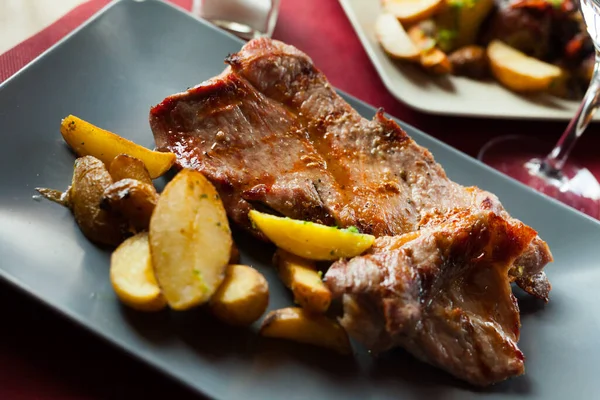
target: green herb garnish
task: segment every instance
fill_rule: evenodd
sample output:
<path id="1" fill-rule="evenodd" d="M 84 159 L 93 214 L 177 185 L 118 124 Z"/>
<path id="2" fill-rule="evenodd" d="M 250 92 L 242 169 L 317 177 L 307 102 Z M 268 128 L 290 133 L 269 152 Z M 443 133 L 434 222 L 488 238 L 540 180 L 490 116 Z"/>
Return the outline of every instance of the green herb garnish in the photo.
<path id="1" fill-rule="evenodd" d="M 442 49 L 449 49 L 453 47 L 453 42 L 457 36 L 457 31 L 448 29 L 440 29 L 437 33 L 437 42 Z M 405 175 L 407 174 L 403 171 Z"/>

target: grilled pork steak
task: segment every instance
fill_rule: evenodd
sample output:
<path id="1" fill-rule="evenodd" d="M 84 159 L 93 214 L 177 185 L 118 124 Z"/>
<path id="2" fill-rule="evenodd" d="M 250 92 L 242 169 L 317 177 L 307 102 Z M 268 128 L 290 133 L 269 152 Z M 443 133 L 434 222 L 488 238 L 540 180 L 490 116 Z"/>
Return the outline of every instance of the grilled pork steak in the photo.
<path id="1" fill-rule="evenodd" d="M 424 226 L 418 231 L 399 236 L 378 238 L 372 249 L 365 255 L 334 263 L 327 273 L 327 283 L 335 296 L 343 296 L 345 314 L 341 322 L 349 333 L 374 351 L 382 351 L 398 345 L 405 348 L 417 357 L 440 367 L 469 382 L 480 385 L 493 383 L 524 372 L 524 356 L 517 347 L 520 323 L 517 303 L 507 279 L 508 271 L 516 257 L 524 251 L 536 233 L 521 223 L 507 220 L 490 211 L 476 211 L 463 208 L 449 211 L 438 223 Z"/>
<path id="2" fill-rule="evenodd" d="M 150 111 L 150 122 L 158 149 L 176 153 L 179 167 L 198 169 L 216 186 L 233 221 L 260 237 L 261 233 L 253 229 L 247 216 L 251 208 L 268 209 L 284 216 L 344 227 L 355 226 L 363 232 L 382 237 L 417 232 L 425 226 L 444 225 L 449 210 L 461 210 L 469 215 L 489 215 L 502 220 L 509 226 L 521 224 L 508 215 L 494 195 L 474 187 L 466 188 L 451 181 L 429 151 L 419 146 L 394 122 L 379 112 L 373 120 L 365 120 L 336 93 L 308 56 L 291 46 L 268 39 L 256 39 L 246 44 L 241 51 L 225 60 L 229 65 L 222 74 L 185 92 L 170 96 Z M 550 285 L 542 269 L 552 258 L 546 243 L 534 234 L 528 235 L 521 248 L 508 255 L 494 255 L 507 264 L 505 273 L 495 275 L 499 286 L 514 281 L 531 294 L 547 300 Z M 328 276 L 328 283 L 335 286 L 342 273 Z M 389 269 L 403 268 L 390 257 Z M 394 321 L 383 321 L 394 329 Z M 412 345 L 394 340 L 392 344 Z M 431 356 L 427 360 L 436 364 L 436 358 Z"/>

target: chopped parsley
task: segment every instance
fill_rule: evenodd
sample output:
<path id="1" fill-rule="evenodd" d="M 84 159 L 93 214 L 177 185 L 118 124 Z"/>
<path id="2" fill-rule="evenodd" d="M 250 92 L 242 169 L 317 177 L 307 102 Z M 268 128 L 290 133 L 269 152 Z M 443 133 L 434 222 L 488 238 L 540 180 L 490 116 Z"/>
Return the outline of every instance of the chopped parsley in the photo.
<path id="1" fill-rule="evenodd" d="M 208 197 L 208 195 L 206 194 L 201 194 L 200 198 L 203 199 L 209 198 Z"/>
<path id="2" fill-rule="evenodd" d="M 360 232 L 357 227 L 353 226 L 349 226 L 351 227 L 346 228 L 346 231 L 353 233 L 360 233 Z"/>
<path id="3" fill-rule="evenodd" d="M 208 290 L 208 288 L 202 277 L 202 275 L 201 271 L 196 268 L 194 268 L 193 271 L 194 275 L 199 279 L 200 283 L 200 287 L 203 292 L 207 292 Z"/>
<path id="4" fill-rule="evenodd" d="M 447 4 L 451 7 L 461 9 L 466 7 L 470 8 L 474 7 L 477 0 L 448 0 Z"/>
<path id="5" fill-rule="evenodd" d="M 440 29 L 437 33 L 437 42 L 442 49 L 448 49 L 452 48 L 453 44 L 453 42 L 457 36 L 457 32 L 456 30 L 444 29 Z"/>

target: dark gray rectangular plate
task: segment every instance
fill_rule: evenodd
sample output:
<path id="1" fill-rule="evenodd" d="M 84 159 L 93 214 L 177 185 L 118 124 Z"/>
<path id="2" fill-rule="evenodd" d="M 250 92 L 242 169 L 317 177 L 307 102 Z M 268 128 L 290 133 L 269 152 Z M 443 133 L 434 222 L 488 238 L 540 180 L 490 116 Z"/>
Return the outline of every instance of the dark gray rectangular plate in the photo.
<path id="1" fill-rule="evenodd" d="M 550 245 L 557 260 L 547 268 L 554 287 L 548 306 L 519 294 L 523 326 L 520 346 L 527 357 L 526 375 L 486 389 L 474 389 L 429 366 L 419 363 L 399 349 L 376 360 L 360 349 L 353 358 L 343 358 L 318 348 L 257 337 L 254 330 L 238 331 L 221 326 L 201 311 L 147 315 L 126 310 L 118 302 L 108 281 L 109 253 L 89 243 L 81 234 L 68 211 L 56 205 L 31 199 L 36 186 L 64 188 L 69 184 L 74 158 L 59 134 L 60 119 L 71 113 L 149 147 L 154 145 L 147 120 L 149 108 L 168 95 L 194 85 L 222 71 L 225 56 L 240 49 L 240 41 L 162 2 L 150 1 L 122 1 L 108 7 L 94 19 L 0 86 L 0 256 L 0 276 L 125 350 L 202 393 L 220 399 L 371 399 L 440 397 L 462 399 L 489 398 L 536 398 L 541 399 L 600 398 L 596 369 L 600 358 L 600 313 L 597 308 L 600 301 L 600 224 L 512 181 L 410 126 L 404 126 L 410 135 L 432 151 L 452 179 L 466 185 L 476 185 L 496 193 L 514 216 L 533 226 Z M 270 310 L 291 304 L 291 299 L 269 266 L 272 248 L 244 237 L 239 240 L 244 262 L 261 269 L 271 283 Z M 348 102 L 366 117 L 372 117 L 375 109 L 347 96 Z"/>

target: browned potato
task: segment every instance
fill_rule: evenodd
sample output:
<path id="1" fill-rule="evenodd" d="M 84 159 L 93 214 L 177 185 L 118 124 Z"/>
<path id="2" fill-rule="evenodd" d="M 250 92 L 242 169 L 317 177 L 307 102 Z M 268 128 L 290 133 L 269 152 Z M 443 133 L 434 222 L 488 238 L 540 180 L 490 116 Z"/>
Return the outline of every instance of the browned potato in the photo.
<path id="1" fill-rule="evenodd" d="M 423 28 L 419 25 L 413 25 L 408 31 L 408 35 L 411 40 L 420 50 L 420 63 L 424 69 L 431 73 L 438 75 L 448 74 L 452 72 L 452 66 L 446 54 L 434 45 L 436 45 L 435 40 L 427 35 Z"/>
<path id="2" fill-rule="evenodd" d="M 233 243 L 226 213 L 220 198 L 213 185 L 199 172 L 185 169 L 178 173 L 166 186 L 158 201 L 150 222 L 150 247 L 156 277 L 169 306 L 175 310 L 184 310 L 208 302 L 223 280 L 230 256 Z"/>
<path id="3" fill-rule="evenodd" d="M 460 48 L 449 55 L 449 59 L 452 65 L 453 74 L 460 76 L 465 76 L 476 79 L 482 79 L 488 77 L 490 74 L 489 63 L 487 58 L 486 51 L 482 46 L 471 45 Z"/>
<path id="4" fill-rule="evenodd" d="M 101 161 L 91 156 L 80 157 L 75 162 L 75 167 L 71 186 L 69 190 L 69 203 L 77 223 L 85 236 L 93 242 L 110 245 L 118 245 L 124 238 L 124 222 L 99 206 L 106 188 L 112 184 L 112 179 L 105 166 Z"/>
<path id="5" fill-rule="evenodd" d="M 432 49 L 422 52 L 421 57 L 421 65 L 429 72 L 436 75 L 444 75 L 452 73 L 452 66 L 446 54 L 440 50 L 436 48 L 432 48 Z"/>
<path id="6" fill-rule="evenodd" d="M 140 160 L 132 156 L 125 154 L 119 154 L 111 161 L 109 168 L 109 172 L 115 183 L 123 179 L 130 178 L 152 185 L 153 183 L 149 173 L 144 163 Z"/>
<path id="7" fill-rule="evenodd" d="M 261 335 L 267 337 L 281 338 L 328 348 L 343 354 L 347 354 L 351 353 L 351 346 L 347 334 L 341 325 L 335 321 L 323 315 L 317 314 L 312 314 L 301 308 L 295 307 L 291 307 L 272 311 L 265 317 L 260 330 Z"/>
<path id="8" fill-rule="evenodd" d="M 71 185 L 65 193 L 53 189 L 41 188 L 35 189 L 45 198 L 69 208 L 72 212 L 76 221 L 82 232 L 90 241 L 100 244 L 115 246 L 122 242 L 127 233 L 127 225 L 123 219 L 101 207 L 101 203 L 104 191 L 113 183 L 112 179 L 103 162 L 91 156 L 86 156 L 76 159 Z"/>
<path id="9" fill-rule="evenodd" d="M 230 264 L 227 268 L 225 278 L 210 300 L 210 308 L 214 315 L 225 323 L 236 326 L 246 326 L 250 325 L 261 317 L 266 310 L 269 300 L 269 290 L 267 281 L 262 274 L 253 268 L 244 265 Z"/>
<path id="10" fill-rule="evenodd" d="M 321 277 L 316 268 L 315 263 L 306 259 L 296 256 L 281 249 L 278 249 L 275 254 L 274 259 L 280 277 L 285 286 L 292 290 L 295 302 L 307 310 L 318 313 L 325 313 L 330 306 L 332 294 L 322 281 Z"/>
<path id="11" fill-rule="evenodd" d="M 55 202 L 71 209 L 76 221 L 82 232 L 88 239 L 96 243 L 114 246 L 118 245 L 125 237 L 126 227 L 123 220 L 101 208 L 100 205 L 104 191 L 112 183 L 112 179 L 105 166 L 101 161 L 91 156 L 87 156 L 76 159 L 71 185 L 65 193 L 53 189 L 41 188 L 35 189 L 45 198 Z"/>
<path id="12" fill-rule="evenodd" d="M 136 231 L 142 231 L 148 229 L 151 217 L 159 197 L 153 185 L 129 178 L 126 178 L 112 184 L 106 188 L 103 194 L 101 207 L 117 215 L 121 216 L 130 223 L 131 227 Z"/>

